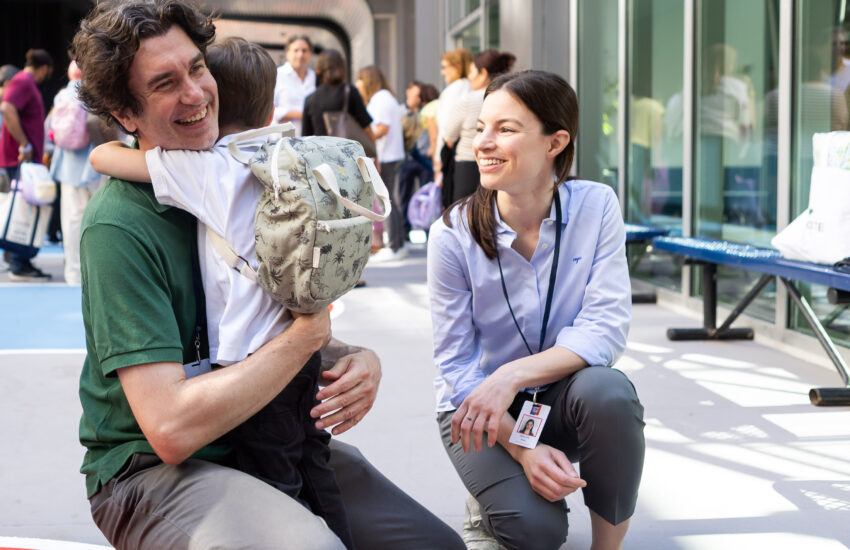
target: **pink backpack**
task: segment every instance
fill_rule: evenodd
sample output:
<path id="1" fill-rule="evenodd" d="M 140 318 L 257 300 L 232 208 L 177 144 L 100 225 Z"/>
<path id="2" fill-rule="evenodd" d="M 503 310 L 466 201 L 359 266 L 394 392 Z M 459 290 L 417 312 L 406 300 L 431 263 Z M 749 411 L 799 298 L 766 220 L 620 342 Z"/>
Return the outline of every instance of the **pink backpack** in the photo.
<path id="1" fill-rule="evenodd" d="M 74 150 L 82 148 L 89 144 L 90 138 L 86 123 L 87 119 L 87 112 L 83 104 L 76 96 L 75 92 L 66 88 L 60 91 L 55 98 L 51 122 L 51 128 L 55 144 L 63 149 Z"/>

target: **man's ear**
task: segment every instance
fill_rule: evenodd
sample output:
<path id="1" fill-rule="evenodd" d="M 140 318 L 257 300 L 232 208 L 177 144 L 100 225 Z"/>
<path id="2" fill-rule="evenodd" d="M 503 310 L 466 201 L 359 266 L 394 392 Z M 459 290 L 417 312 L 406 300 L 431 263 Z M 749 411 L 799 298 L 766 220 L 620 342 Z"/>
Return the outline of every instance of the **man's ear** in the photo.
<path id="1" fill-rule="evenodd" d="M 549 148 L 546 155 L 553 159 L 559 154 L 569 145 L 571 138 L 570 134 L 565 130 L 562 129 L 549 136 Z"/>
<path id="2" fill-rule="evenodd" d="M 272 124 L 273 123 L 274 111 L 274 107 L 272 107 L 270 112 L 269 113 L 267 121 L 265 125 L 266 126 L 268 126 Z"/>
<path id="3" fill-rule="evenodd" d="M 138 129 L 135 119 L 128 107 L 120 111 L 114 111 L 110 113 L 114 118 L 128 134 L 135 134 Z"/>

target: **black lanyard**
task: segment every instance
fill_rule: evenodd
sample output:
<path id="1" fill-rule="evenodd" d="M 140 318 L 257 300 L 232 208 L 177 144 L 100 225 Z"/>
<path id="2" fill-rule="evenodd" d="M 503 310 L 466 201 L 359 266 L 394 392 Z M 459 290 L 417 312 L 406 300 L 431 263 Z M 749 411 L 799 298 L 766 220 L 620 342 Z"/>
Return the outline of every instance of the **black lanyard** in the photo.
<path id="1" fill-rule="evenodd" d="M 555 286 L 560 247 L 562 215 L 558 188 L 556 188 L 554 197 L 556 213 L 556 226 L 555 247 L 554 256 L 550 273 L 549 284 L 541 330 L 540 341 L 538 348 L 538 352 L 542 352 L 548 323 Z M 499 269 L 503 293 L 510 312 L 516 327 L 530 355 L 534 354 L 525 337 L 523 332 L 520 327 L 513 311 L 510 303 L 499 255 L 497 248 L 497 261 Z"/>

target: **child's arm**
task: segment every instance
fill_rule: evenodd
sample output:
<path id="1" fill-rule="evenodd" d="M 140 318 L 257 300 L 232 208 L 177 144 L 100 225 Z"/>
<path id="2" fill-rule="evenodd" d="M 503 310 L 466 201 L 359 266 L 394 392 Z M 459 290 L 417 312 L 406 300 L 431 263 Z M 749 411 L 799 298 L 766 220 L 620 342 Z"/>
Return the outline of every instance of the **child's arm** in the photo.
<path id="1" fill-rule="evenodd" d="M 119 141 L 112 141 L 100 145 L 94 148 L 90 154 L 89 160 L 92 166 L 97 172 L 129 181 L 144 182 L 151 183 L 151 177 L 148 169 L 144 152 L 136 149 L 132 149 Z"/>

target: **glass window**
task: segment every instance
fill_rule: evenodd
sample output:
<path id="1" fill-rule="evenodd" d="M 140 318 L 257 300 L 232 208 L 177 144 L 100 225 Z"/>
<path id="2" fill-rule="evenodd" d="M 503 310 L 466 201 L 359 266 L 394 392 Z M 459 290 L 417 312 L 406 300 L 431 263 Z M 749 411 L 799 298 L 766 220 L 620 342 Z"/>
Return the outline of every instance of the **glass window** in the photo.
<path id="1" fill-rule="evenodd" d="M 629 86 L 629 140 L 626 220 L 633 223 L 667 228 L 672 234 L 681 234 L 682 224 L 683 138 L 683 109 L 682 98 L 683 76 L 684 6 L 680 0 L 631 0 L 629 7 L 630 44 L 628 48 Z M 631 245 L 629 253 L 632 276 L 647 279 L 666 288 L 677 289 L 681 287 L 681 265 L 666 254 L 653 252 L 645 245 Z"/>
<path id="2" fill-rule="evenodd" d="M 577 151 L 577 173 L 582 178 L 606 183 L 617 189 L 618 154 L 617 131 L 618 109 L 618 0 L 582 0 L 578 7 L 578 29 L 579 35 L 577 92 L 580 106 L 579 129 L 576 141 Z"/>
<path id="3" fill-rule="evenodd" d="M 801 213 L 808 205 L 813 159 L 812 137 L 814 133 L 848 130 L 848 94 L 850 90 L 850 8 L 845 0 L 817 0 L 797 3 L 794 88 L 791 191 L 791 219 Z M 845 306 L 832 306 L 826 299 L 827 287 L 801 284 L 800 289 L 810 302 L 815 312 L 835 340 L 850 345 L 850 313 Z M 791 327 L 810 333 L 808 325 L 796 307 L 789 308 Z"/>
<path id="4" fill-rule="evenodd" d="M 448 22 L 450 27 L 456 25 L 466 15 L 465 6 L 465 0 L 446 0 L 447 13 L 448 17 Z"/>
<path id="5" fill-rule="evenodd" d="M 486 48 L 498 48 L 499 42 L 499 5 L 498 0 L 446 0 L 446 8 L 448 13 L 449 33 L 453 42 L 453 47 L 465 47 L 474 55 Z"/>
<path id="6" fill-rule="evenodd" d="M 481 51 L 481 27 L 482 23 L 479 19 L 455 35 L 455 46 L 465 48 L 469 50 L 473 56 Z"/>
<path id="7" fill-rule="evenodd" d="M 713 0 L 702 4 L 698 14 L 699 38 L 697 46 L 695 97 L 696 101 L 695 202 L 694 207 L 695 235 L 768 246 L 776 228 L 777 107 L 779 11 L 779 0 Z M 718 300 L 736 304 L 758 278 L 758 274 L 719 267 L 717 276 Z M 748 309 L 749 314 L 771 321 L 774 317 L 773 287 L 771 284 Z"/>
<path id="8" fill-rule="evenodd" d="M 500 46 L 499 9 L 499 0 L 490 0 L 486 3 L 487 21 L 487 43 L 486 47 L 489 49 L 494 49 L 498 50 Z"/>
<path id="9" fill-rule="evenodd" d="M 453 26 L 461 21 L 472 12 L 479 8 L 481 4 L 481 0 L 447 0 L 447 7 L 449 26 Z"/>

